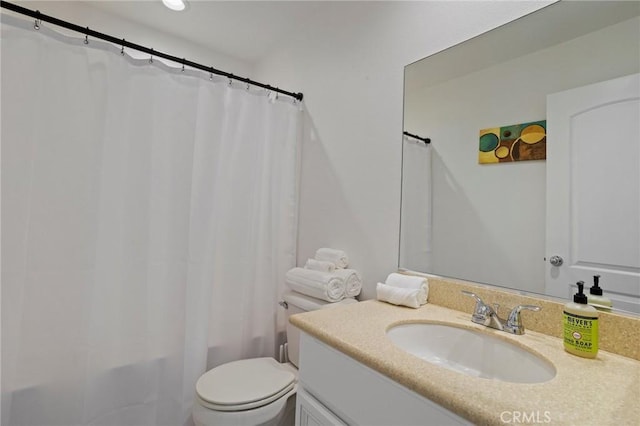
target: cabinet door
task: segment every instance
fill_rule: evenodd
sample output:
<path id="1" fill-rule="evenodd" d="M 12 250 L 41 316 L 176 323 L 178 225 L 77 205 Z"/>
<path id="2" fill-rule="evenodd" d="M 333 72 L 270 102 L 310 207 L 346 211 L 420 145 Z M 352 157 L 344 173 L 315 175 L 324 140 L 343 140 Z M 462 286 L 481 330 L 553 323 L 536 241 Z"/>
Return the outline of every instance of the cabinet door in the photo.
<path id="1" fill-rule="evenodd" d="M 559 255 L 564 261 L 547 264 L 546 293 L 565 298 L 574 294 L 576 281 L 583 280 L 586 288 L 591 287 L 592 275 L 601 275 L 601 283 L 606 295 L 612 299 L 615 307 L 640 313 L 640 121 L 640 73 L 553 94 L 547 97 L 548 152 L 547 161 L 547 259 Z"/>
<path id="2" fill-rule="evenodd" d="M 389 378 L 305 333 L 301 333 L 301 345 L 298 389 L 302 388 L 312 395 L 315 400 L 343 422 L 350 425 L 373 426 L 472 425 L 456 414 L 408 389 Z M 321 424 L 343 424 L 330 421 Z"/>
<path id="3" fill-rule="evenodd" d="M 347 426 L 338 417 L 316 400 L 309 394 L 299 387 L 298 389 L 296 403 L 296 426 Z"/>

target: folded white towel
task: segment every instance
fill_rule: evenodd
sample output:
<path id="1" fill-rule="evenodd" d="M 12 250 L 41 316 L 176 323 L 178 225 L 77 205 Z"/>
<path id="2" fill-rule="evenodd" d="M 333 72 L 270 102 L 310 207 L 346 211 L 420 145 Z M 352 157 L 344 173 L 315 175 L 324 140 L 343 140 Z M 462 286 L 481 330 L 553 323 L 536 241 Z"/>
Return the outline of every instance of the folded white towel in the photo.
<path id="1" fill-rule="evenodd" d="M 424 295 L 424 291 L 420 289 L 402 288 L 381 283 L 377 283 L 377 299 L 389 303 L 396 305 L 401 305 L 413 308 L 418 308 L 423 304 L 422 300 L 426 299 Z"/>
<path id="2" fill-rule="evenodd" d="M 362 287 L 362 280 L 359 274 L 356 270 L 352 269 L 336 269 L 333 274 L 343 279 L 345 283 L 345 297 L 354 297 L 360 294 Z"/>
<path id="3" fill-rule="evenodd" d="M 344 251 L 335 249 L 327 248 L 321 248 L 316 251 L 315 258 L 316 260 L 327 261 L 334 263 L 337 268 L 347 268 L 349 263 L 347 255 Z"/>
<path id="4" fill-rule="evenodd" d="M 313 259 L 308 259 L 305 264 L 304 268 L 314 270 L 326 272 L 333 272 L 336 268 L 335 263 L 328 261 L 324 261 Z"/>
<path id="5" fill-rule="evenodd" d="M 425 299 L 421 301 L 421 305 L 427 303 L 428 293 L 429 292 L 428 281 L 425 277 L 413 276 L 405 275 L 397 273 L 390 273 L 385 282 L 386 285 L 394 286 L 399 288 L 412 289 L 419 289 L 423 290 L 424 298 Z"/>
<path id="6" fill-rule="evenodd" d="M 294 268 L 285 273 L 285 283 L 293 290 L 306 295 L 331 302 L 335 302 L 344 298 L 345 292 L 345 284 L 343 279 L 331 273 L 301 268 Z"/>

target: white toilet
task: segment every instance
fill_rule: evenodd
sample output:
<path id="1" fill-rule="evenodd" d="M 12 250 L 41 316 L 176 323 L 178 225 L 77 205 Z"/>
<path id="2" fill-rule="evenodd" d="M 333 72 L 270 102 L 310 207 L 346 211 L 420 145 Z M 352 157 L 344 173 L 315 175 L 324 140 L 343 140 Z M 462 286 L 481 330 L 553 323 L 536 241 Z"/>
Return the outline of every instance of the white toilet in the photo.
<path id="1" fill-rule="evenodd" d="M 345 299 L 339 302 L 331 303 L 293 292 L 283 294 L 287 315 L 287 326 L 286 330 L 289 363 L 280 363 L 272 358 L 257 358 L 236 361 L 221 365 L 206 372 L 198 380 L 196 386 L 196 399 L 192 413 L 195 426 L 211 426 L 215 425 L 234 426 L 276 426 L 293 425 L 295 418 L 295 396 L 297 389 L 297 371 L 299 348 L 299 330 L 288 323 L 289 315 L 345 304 L 356 303 L 356 299 Z"/>

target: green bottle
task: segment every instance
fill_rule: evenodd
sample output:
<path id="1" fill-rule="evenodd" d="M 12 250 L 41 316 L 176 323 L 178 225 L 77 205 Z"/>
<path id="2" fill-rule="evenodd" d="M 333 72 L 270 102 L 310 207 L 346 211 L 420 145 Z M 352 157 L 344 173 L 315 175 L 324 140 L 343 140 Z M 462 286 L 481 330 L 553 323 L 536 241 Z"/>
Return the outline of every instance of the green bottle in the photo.
<path id="1" fill-rule="evenodd" d="M 564 349 L 571 354 L 587 358 L 595 358 L 598 351 L 598 311 L 587 303 L 587 296 L 583 293 L 584 287 L 584 281 L 577 281 L 578 291 L 573 298 L 573 302 L 566 303 L 563 310 L 564 340 Z"/>

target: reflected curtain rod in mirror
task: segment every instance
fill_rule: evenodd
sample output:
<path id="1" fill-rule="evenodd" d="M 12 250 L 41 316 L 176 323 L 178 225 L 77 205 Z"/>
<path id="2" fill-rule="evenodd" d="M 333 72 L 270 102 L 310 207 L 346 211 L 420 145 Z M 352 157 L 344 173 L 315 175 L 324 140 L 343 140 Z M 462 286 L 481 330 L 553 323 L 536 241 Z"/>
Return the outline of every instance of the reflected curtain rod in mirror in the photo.
<path id="1" fill-rule="evenodd" d="M 414 271 L 564 298 L 575 292 L 571 287 L 579 279 L 591 286 L 593 275 L 602 275 L 601 286 L 620 310 L 640 312 L 640 199 L 639 135 L 616 135 L 612 119 L 633 113 L 640 103 L 629 88 L 627 99 L 609 103 L 621 107 L 605 119 L 597 118 L 588 135 L 603 132 L 591 158 L 585 144 L 559 138 L 557 103 L 568 96 L 601 84 L 618 85 L 626 78 L 636 85 L 640 71 L 640 1 L 560 1 L 498 28 L 405 67 L 404 102 L 404 126 L 419 134 L 429 133 L 432 150 L 412 150 L 415 144 L 403 139 L 403 151 L 399 269 Z M 514 123 L 528 124 L 546 121 L 546 160 L 479 163 L 481 129 L 496 129 L 497 150 L 501 128 L 509 130 Z M 560 267 L 548 262 L 553 255 L 565 259 Z M 560 236 L 566 240 L 566 250 L 557 249 Z M 557 164 L 561 159 L 570 161 L 558 172 Z M 634 126 L 631 122 L 631 131 L 637 131 L 637 113 Z M 515 147 L 503 147 L 510 156 Z"/>
<path id="2" fill-rule="evenodd" d="M 431 139 L 422 137 L 419 136 L 406 131 L 404 131 L 403 134 L 404 135 L 421 141 L 427 144 L 431 143 Z"/>

